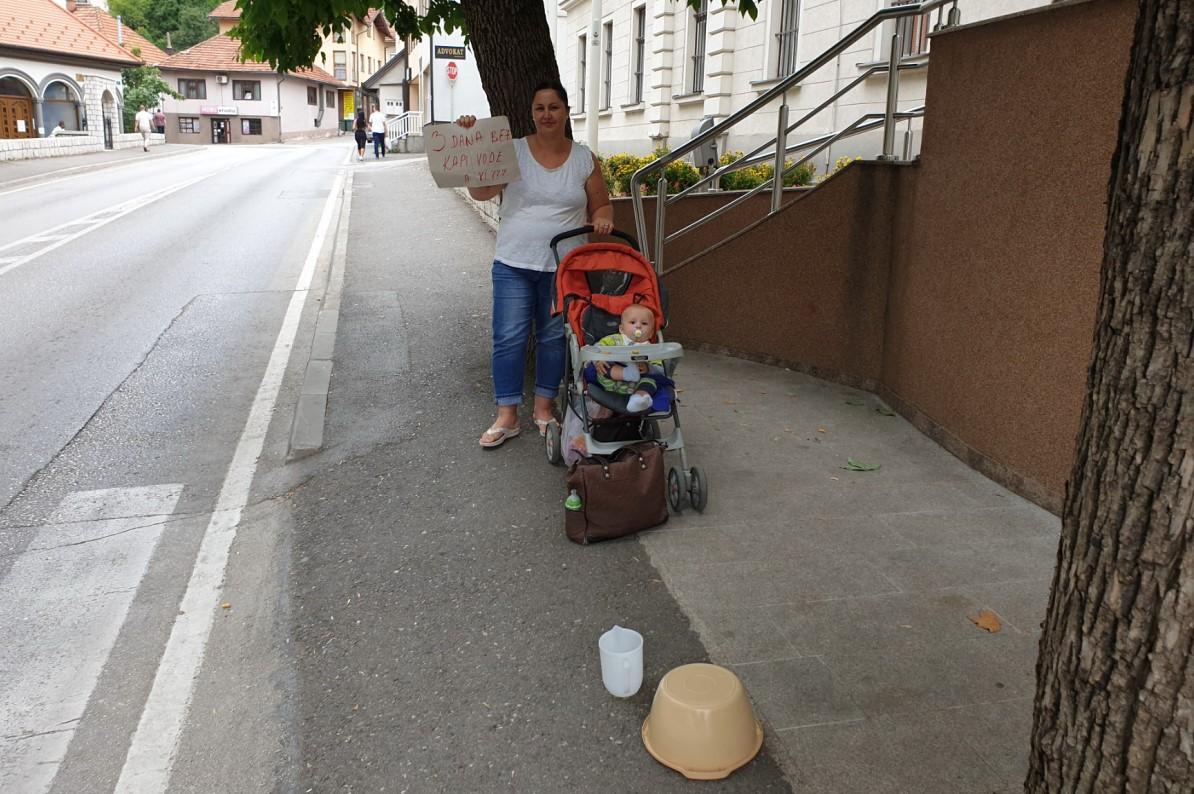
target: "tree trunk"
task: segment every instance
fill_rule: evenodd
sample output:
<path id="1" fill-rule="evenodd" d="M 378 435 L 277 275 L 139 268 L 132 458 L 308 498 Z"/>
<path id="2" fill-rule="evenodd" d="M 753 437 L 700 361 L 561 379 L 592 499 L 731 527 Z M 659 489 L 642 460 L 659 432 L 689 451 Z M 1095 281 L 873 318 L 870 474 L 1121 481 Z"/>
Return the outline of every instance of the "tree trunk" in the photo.
<path id="1" fill-rule="evenodd" d="M 513 135 L 519 137 L 535 132 L 531 111 L 532 89 L 543 80 L 559 80 L 558 67 L 550 38 L 550 33 L 541 0 L 461 0 L 461 12 L 465 18 L 483 87 L 488 99 L 492 115 L 508 115 Z"/>
<path id="2" fill-rule="evenodd" d="M 1041 639 L 1029 774 L 1024 787 L 1031 792 L 1189 792 L 1194 784 L 1194 382 L 1194 37 L 1194 0 L 1141 0 L 1111 179 L 1098 319 L 1074 467 L 1066 492 L 1057 567 Z"/>

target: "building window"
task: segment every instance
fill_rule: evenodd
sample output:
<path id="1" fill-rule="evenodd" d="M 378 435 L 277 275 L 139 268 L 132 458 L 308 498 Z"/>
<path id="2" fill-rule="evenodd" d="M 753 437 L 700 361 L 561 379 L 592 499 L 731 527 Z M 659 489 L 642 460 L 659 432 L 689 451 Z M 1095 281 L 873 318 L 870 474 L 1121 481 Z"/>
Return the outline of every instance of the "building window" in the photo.
<path id="1" fill-rule="evenodd" d="M 909 16 L 894 20 L 894 33 L 898 33 L 901 37 L 900 50 L 900 58 L 911 57 L 927 53 L 929 48 L 929 33 L 931 29 L 931 13 Z M 917 4 L 920 0 L 892 0 L 890 6 L 900 6 Z M 889 52 L 890 44 L 890 33 L 883 48 L 884 53 Z"/>
<path id="2" fill-rule="evenodd" d="M 262 123 L 261 119 L 255 118 L 242 118 L 242 135 L 249 136 L 258 136 L 262 134 Z"/>
<path id="3" fill-rule="evenodd" d="M 178 92 L 186 99 L 207 99 L 206 86 L 206 81 L 201 79 L 178 79 Z"/>
<path id="4" fill-rule="evenodd" d="M 195 117 L 178 117 L 179 134 L 198 134 L 200 131 L 199 118 Z"/>
<path id="5" fill-rule="evenodd" d="M 313 106 L 318 104 L 318 91 L 316 87 L 312 86 L 307 86 L 307 100 L 308 104 Z"/>
<path id="6" fill-rule="evenodd" d="M 779 29 L 776 34 L 778 57 L 776 77 L 784 77 L 789 75 L 796 71 L 799 28 L 800 5 L 799 0 L 781 0 Z"/>
<path id="7" fill-rule="evenodd" d="M 586 89 L 587 79 L 586 74 L 587 52 L 587 35 L 581 34 L 577 40 L 578 44 L 577 57 L 577 84 L 575 93 L 578 98 L 578 106 L 580 114 L 586 112 L 587 107 L 586 98 Z"/>
<path id="8" fill-rule="evenodd" d="M 632 64 L 633 86 L 632 102 L 636 104 L 643 102 L 644 92 L 646 17 L 646 9 L 644 5 L 634 9 L 633 18 L 633 39 L 632 46 L 633 60 Z"/>
<path id="9" fill-rule="evenodd" d="M 260 81 L 237 81 L 233 80 L 233 94 L 236 99 L 243 100 L 259 101 L 261 98 L 261 85 Z"/>
<path id="10" fill-rule="evenodd" d="M 699 9 L 692 12 L 690 24 L 692 32 L 691 45 L 691 79 L 689 83 L 689 91 L 694 94 L 702 92 L 705 68 L 706 39 L 708 4 L 708 0 L 702 0 Z"/>
<path id="11" fill-rule="evenodd" d="M 335 95 L 334 92 L 329 90 L 330 91 L 326 91 L 326 100 L 325 105 L 329 108 L 334 108 L 336 105 Z"/>
<path id="12" fill-rule="evenodd" d="M 346 58 L 346 52 L 337 50 L 333 52 L 334 76 L 337 80 L 347 81 Z"/>
<path id="13" fill-rule="evenodd" d="M 609 109 L 612 104 L 612 69 L 613 25 L 612 21 L 604 24 L 602 29 L 603 43 L 602 100 L 601 109 Z"/>

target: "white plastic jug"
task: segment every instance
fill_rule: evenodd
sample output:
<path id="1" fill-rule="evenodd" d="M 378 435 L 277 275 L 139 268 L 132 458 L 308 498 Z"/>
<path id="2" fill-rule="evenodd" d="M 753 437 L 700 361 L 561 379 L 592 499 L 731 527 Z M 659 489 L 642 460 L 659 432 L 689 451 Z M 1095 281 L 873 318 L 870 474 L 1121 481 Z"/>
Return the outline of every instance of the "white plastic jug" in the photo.
<path id="1" fill-rule="evenodd" d="M 603 684 L 613 696 L 625 698 L 634 695 L 641 687 L 643 675 L 643 637 L 636 631 L 616 625 L 599 638 L 599 649 Z"/>

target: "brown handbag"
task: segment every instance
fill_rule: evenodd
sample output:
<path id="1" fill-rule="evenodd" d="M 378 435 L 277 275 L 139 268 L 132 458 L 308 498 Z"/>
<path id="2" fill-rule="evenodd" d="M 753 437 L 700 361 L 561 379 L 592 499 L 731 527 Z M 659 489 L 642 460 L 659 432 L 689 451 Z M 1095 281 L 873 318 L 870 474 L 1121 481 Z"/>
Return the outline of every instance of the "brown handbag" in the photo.
<path id="1" fill-rule="evenodd" d="M 655 441 L 646 441 L 626 446 L 610 457 L 598 456 L 586 457 L 571 466 L 567 473 L 565 494 L 575 490 L 582 502 L 580 509 L 565 509 L 565 531 L 570 540 L 583 544 L 618 538 L 665 523 L 668 519 L 664 471 L 664 445 Z"/>

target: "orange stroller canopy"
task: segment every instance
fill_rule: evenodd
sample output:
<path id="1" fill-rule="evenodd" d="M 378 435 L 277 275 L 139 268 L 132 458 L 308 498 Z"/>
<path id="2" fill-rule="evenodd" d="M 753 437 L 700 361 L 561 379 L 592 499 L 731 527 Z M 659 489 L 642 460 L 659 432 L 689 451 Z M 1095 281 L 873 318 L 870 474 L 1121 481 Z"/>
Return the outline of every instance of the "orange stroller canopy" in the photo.
<path id="1" fill-rule="evenodd" d="M 566 322 L 583 345 L 585 336 L 582 320 L 585 309 L 590 305 L 617 317 L 629 306 L 637 303 L 648 307 L 654 314 L 656 330 L 664 326 L 664 318 L 657 277 L 651 264 L 642 254 L 625 244 L 605 242 L 596 242 L 579 246 L 568 252 L 559 265 L 556 275 L 556 315 L 567 308 Z M 593 294 L 587 274 L 603 271 L 616 271 L 627 274 L 632 278 L 622 295 Z"/>

